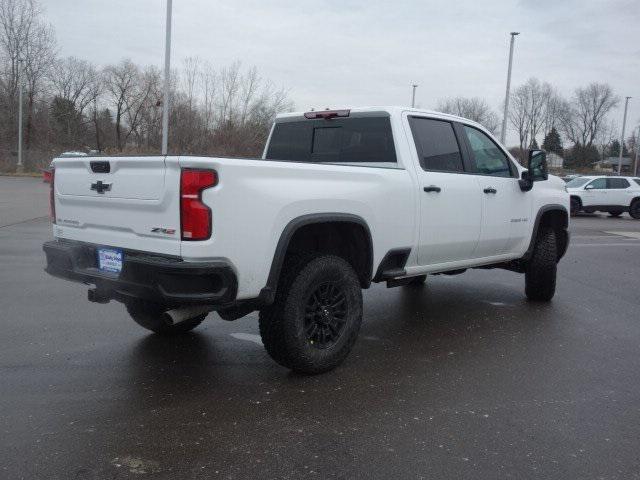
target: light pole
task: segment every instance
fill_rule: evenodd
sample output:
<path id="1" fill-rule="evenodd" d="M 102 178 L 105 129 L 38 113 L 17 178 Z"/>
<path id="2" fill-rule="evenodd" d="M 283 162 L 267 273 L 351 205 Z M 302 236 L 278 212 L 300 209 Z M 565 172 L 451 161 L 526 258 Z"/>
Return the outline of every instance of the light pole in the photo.
<path id="1" fill-rule="evenodd" d="M 640 124 L 638 127 L 638 133 L 635 140 L 635 145 L 634 168 L 633 172 L 634 176 L 638 176 L 638 153 L 640 149 Z"/>
<path id="2" fill-rule="evenodd" d="M 413 84 L 412 87 L 412 98 L 411 107 L 414 108 L 415 108 L 415 102 L 416 90 L 418 86 L 417 84 Z"/>
<path id="3" fill-rule="evenodd" d="M 22 144 L 23 146 L 23 100 L 22 69 L 23 59 L 18 58 L 17 64 L 18 62 L 17 76 L 18 98 L 18 158 L 16 170 L 19 174 L 24 170 L 23 159 Z"/>
<path id="4" fill-rule="evenodd" d="M 624 139 L 626 124 L 628 105 L 629 99 L 633 97 L 627 96 L 625 99 L 625 106 L 624 110 L 622 130 L 620 143 L 620 147 L 618 165 L 618 175 L 621 176 L 622 172 L 622 161 L 624 146 Z"/>
<path id="5" fill-rule="evenodd" d="M 171 43 L 172 8 L 172 0 L 167 0 L 166 27 L 165 54 L 164 88 L 163 112 L 162 119 L 162 155 L 166 155 L 168 147 L 168 121 L 169 113 L 170 91 L 170 65 Z"/>
<path id="6" fill-rule="evenodd" d="M 519 32 L 511 32 L 510 46 L 508 68 L 506 89 L 503 118 L 501 134 L 501 143 L 504 144 L 505 142 L 508 111 L 511 79 L 512 65 L 513 55 L 515 36 L 519 35 Z"/>

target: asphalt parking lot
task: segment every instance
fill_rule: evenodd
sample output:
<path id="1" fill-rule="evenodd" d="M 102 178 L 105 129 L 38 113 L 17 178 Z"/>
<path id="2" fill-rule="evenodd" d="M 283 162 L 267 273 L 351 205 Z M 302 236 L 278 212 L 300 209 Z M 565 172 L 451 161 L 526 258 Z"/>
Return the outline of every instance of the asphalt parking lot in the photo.
<path id="1" fill-rule="evenodd" d="M 414 478 L 491 479 L 495 478 L 620 479 L 640 478 L 640 221 L 597 214 L 572 219 L 572 245 L 560 265 L 556 298 L 546 306 L 525 301 L 523 277 L 512 272 L 476 270 L 455 277 L 431 276 L 425 288 L 390 290 L 379 284 L 365 292 L 365 318 L 357 345 L 345 364 L 334 372 L 316 377 L 297 376 L 273 363 L 259 343 L 256 313 L 235 322 L 224 322 L 214 314 L 193 333 L 177 339 L 156 338 L 134 324 L 120 304 L 97 305 L 86 302 L 86 288 L 45 276 L 41 243 L 50 237 L 46 186 L 37 180 L 0 177 L 0 477 L 9 479 L 226 478 Z"/>

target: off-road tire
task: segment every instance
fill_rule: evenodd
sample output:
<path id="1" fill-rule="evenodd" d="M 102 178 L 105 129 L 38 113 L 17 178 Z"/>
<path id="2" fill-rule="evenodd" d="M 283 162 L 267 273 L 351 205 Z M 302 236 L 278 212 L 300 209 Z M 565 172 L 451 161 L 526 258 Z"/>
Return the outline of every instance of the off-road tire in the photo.
<path id="1" fill-rule="evenodd" d="M 202 314 L 188 320 L 175 324 L 169 323 L 163 315 L 167 310 L 167 308 L 159 304 L 142 300 L 132 300 L 125 305 L 129 314 L 138 325 L 157 334 L 168 336 L 182 334 L 188 332 L 196 327 L 206 318 L 207 314 Z"/>
<path id="2" fill-rule="evenodd" d="M 544 228 L 538 234 L 532 255 L 527 264 L 525 271 L 525 294 L 529 300 L 547 302 L 551 300 L 555 294 L 557 267 L 557 249 L 554 229 Z"/>
<path id="3" fill-rule="evenodd" d="M 617 211 L 612 211 L 608 212 L 611 217 L 616 217 L 616 218 L 621 216 L 623 212 L 623 210 L 615 210 Z"/>
<path id="4" fill-rule="evenodd" d="M 291 258 L 285 262 L 273 304 L 261 310 L 259 316 L 259 327 L 263 344 L 269 355 L 279 364 L 299 373 L 308 374 L 317 374 L 332 370 L 343 362 L 355 343 L 362 320 L 362 294 L 358 277 L 349 263 L 342 258 L 332 255 L 310 254 Z M 334 343 L 320 349 L 318 342 L 314 343 L 305 327 L 309 317 L 308 308 L 314 294 L 329 282 L 344 295 L 344 321 Z"/>
<path id="5" fill-rule="evenodd" d="M 637 220 L 640 219 L 640 199 L 637 199 L 632 202 L 630 206 L 629 213 L 631 217 Z"/>

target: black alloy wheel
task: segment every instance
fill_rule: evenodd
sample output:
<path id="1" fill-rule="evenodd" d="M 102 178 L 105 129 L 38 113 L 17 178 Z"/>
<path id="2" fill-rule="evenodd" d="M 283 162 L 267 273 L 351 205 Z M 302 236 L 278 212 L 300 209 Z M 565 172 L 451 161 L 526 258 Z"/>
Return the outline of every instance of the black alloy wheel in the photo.
<path id="1" fill-rule="evenodd" d="M 346 323 L 347 309 L 346 295 L 339 282 L 327 282 L 320 285 L 312 292 L 307 301 L 305 311 L 305 318 L 304 325 L 306 337 L 310 345 L 318 349 L 324 349 L 330 347 L 336 343 L 342 334 Z"/>

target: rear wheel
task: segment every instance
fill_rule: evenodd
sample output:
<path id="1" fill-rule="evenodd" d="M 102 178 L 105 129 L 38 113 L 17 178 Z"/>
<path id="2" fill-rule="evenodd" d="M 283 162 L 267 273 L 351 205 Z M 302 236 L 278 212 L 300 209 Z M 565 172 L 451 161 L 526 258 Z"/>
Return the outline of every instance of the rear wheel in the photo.
<path id="1" fill-rule="evenodd" d="M 529 300 L 546 302 L 551 300 L 555 294 L 557 267 L 557 251 L 555 233 L 553 229 L 544 229 L 539 232 L 535 245 L 533 253 L 526 267 L 525 274 L 525 291 L 526 295 Z"/>
<path id="2" fill-rule="evenodd" d="M 160 304 L 142 300 L 132 300 L 125 305 L 129 314 L 137 324 L 146 329 L 162 335 L 175 335 L 184 333 L 189 331 L 196 327 L 206 318 L 207 314 L 202 314 L 190 319 L 174 324 L 166 313 L 167 308 Z"/>
<path id="3" fill-rule="evenodd" d="M 618 210 L 614 211 L 610 211 L 609 214 L 612 217 L 620 217 L 622 215 L 623 211 L 621 210 Z"/>
<path id="4" fill-rule="evenodd" d="M 629 212 L 630 216 L 635 219 L 640 219 L 640 199 L 638 200 L 634 200 L 631 204 Z"/>
<path id="5" fill-rule="evenodd" d="M 296 258 L 287 262 L 279 283 L 274 303 L 260 311 L 259 323 L 262 340 L 267 352 L 278 363 L 299 373 L 314 374 L 329 371 L 342 363 L 354 345 L 362 321 L 362 296 L 359 281 L 351 265 L 338 256 L 316 254 Z"/>

